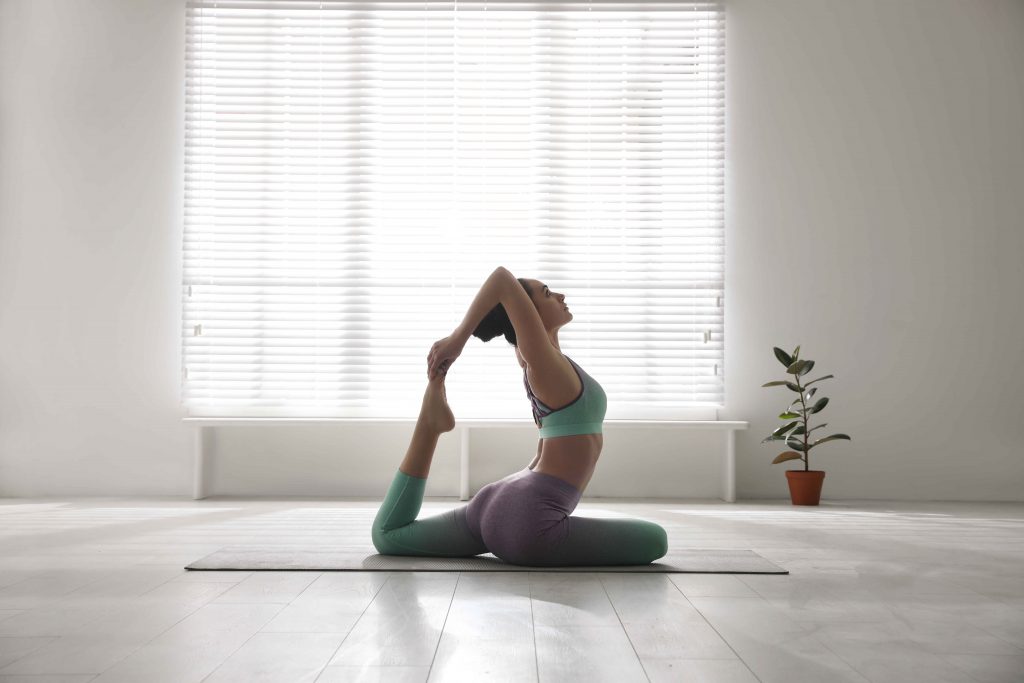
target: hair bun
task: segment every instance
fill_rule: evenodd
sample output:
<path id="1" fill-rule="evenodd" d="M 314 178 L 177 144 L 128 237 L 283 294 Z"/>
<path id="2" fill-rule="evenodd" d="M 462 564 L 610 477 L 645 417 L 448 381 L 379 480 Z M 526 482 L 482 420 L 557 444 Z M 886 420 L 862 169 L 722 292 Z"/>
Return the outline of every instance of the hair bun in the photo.
<path id="1" fill-rule="evenodd" d="M 506 339 L 511 344 L 515 345 L 515 332 L 510 320 L 502 304 L 498 304 L 492 309 L 488 313 L 477 327 L 472 334 L 486 343 L 499 335 L 504 335 Z"/>

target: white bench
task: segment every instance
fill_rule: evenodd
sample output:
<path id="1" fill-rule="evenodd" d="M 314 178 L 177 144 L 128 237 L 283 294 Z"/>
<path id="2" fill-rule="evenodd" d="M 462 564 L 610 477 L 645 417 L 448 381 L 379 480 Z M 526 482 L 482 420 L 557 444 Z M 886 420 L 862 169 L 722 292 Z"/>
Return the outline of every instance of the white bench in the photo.
<path id="1" fill-rule="evenodd" d="M 218 426 L 234 426 L 245 425 L 262 426 L 288 424 L 334 422 L 347 422 L 356 424 L 389 423 L 415 425 L 416 419 L 330 418 L 223 418 L 189 417 L 182 420 L 196 427 L 195 442 L 194 499 L 206 498 L 205 475 L 209 454 L 205 446 L 207 430 Z M 724 432 L 724 450 L 722 458 L 721 499 L 727 502 L 735 503 L 735 431 L 748 429 L 749 423 L 744 421 L 683 421 L 661 420 L 621 420 L 606 419 L 602 427 L 606 430 L 619 426 L 653 428 L 717 430 Z M 493 427 L 526 426 L 536 427 L 532 420 L 520 419 L 470 419 L 457 420 L 455 430 L 460 433 L 460 500 L 465 501 L 469 499 L 469 456 L 470 430 Z"/>

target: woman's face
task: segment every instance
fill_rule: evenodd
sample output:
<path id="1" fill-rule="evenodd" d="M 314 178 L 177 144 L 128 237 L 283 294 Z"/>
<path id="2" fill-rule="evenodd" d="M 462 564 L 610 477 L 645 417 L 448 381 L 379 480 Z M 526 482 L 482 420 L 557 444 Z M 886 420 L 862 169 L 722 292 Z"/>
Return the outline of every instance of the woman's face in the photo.
<path id="1" fill-rule="evenodd" d="M 572 320 L 573 316 L 565 302 L 564 294 L 551 290 L 546 283 L 538 280 L 530 280 L 533 291 L 531 298 L 540 315 L 545 328 L 550 331 L 559 328 Z"/>

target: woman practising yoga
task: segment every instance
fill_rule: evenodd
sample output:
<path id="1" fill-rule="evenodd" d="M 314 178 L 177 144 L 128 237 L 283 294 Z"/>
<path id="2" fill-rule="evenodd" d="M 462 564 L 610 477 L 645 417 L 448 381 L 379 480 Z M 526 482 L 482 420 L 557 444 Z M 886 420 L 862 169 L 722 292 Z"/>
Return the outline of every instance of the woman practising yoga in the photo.
<path id="1" fill-rule="evenodd" d="M 488 552 L 511 564 L 535 566 L 645 565 L 667 554 L 667 534 L 660 525 L 644 520 L 571 517 L 594 471 L 603 443 L 602 427 L 607 403 L 603 388 L 577 364 L 559 351 L 558 330 L 573 318 L 561 295 L 537 280 L 518 279 L 502 266 L 487 278 L 458 328 L 449 336 L 434 343 L 427 357 L 428 383 L 411 443 L 374 520 L 371 539 L 380 554 L 443 557 L 469 557 Z M 514 346 L 540 436 L 537 456 L 525 469 L 482 487 L 468 504 L 439 515 L 417 520 L 433 455 L 440 434 L 454 429 L 455 419 L 446 401 L 444 377 L 472 334 L 486 342 L 501 333 Z"/>

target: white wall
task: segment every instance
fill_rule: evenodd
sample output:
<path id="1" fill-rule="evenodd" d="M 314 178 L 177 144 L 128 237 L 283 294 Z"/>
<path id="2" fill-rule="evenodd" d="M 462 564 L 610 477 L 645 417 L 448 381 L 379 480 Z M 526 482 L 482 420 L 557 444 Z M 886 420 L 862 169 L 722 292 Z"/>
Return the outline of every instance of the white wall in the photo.
<path id="1" fill-rule="evenodd" d="M 758 442 L 776 426 L 790 393 L 760 385 L 783 376 L 770 348 L 797 346 L 819 365 L 811 375 L 834 374 L 818 391 L 833 401 L 820 416 L 855 441 L 826 444 L 812 453 L 811 468 L 827 470 L 823 499 L 1023 500 L 1022 411 L 1015 390 L 1024 383 L 1023 325 L 1016 300 L 1024 285 L 1017 263 L 1024 254 L 1024 2 L 935 0 L 878 1 L 730 1 L 727 16 L 727 405 L 720 417 L 752 422 L 737 441 L 739 499 L 788 497 L 782 465 L 769 465 L 779 447 Z M 192 434 L 180 421 L 180 297 L 182 217 L 184 2 L 180 0 L 107 0 L 95 3 L 0 0 L 0 496 L 123 495 L 192 495 Z M 224 428 L 213 441 L 212 493 L 382 497 L 407 444 L 412 429 L 317 427 L 262 428 L 258 435 Z M 585 495 L 715 496 L 718 469 L 707 465 L 719 442 L 707 433 L 680 440 L 663 432 L 607 430 L 605 454 Z M 473 488 L 528 464 L 537 442 L 528 427 L 473 435 Z M 440 442 L 427 495 L 456 494 L 458 438 L 446 433 Z"/>
<path id="2" fill-rule="evenodd" d="M 849 433 L 855 441 L 827 443 L 811 453 L 811 467 L 826 470 L 825 497 L 839 498 L 1024 501 L 1020 387 L 1024 385 L 1023 328 L 1019 299 L 1024 289 L 1024 223 L 1024 3 L 981 0 L 777 1 L 730 2 L 727 18 L 727 418 L 752 420 L 751 431 L 738 440 L 738 493 L 745 497 L 772 497 L 784 490 L 780 470 L 793 464 L 767 465 L 779 449 L 757 443 L 782 421 L 773 417 L 792 400 L 787 389 L 759 387 L 781 373 L 771 347 L 794 348 L 819 363 L 811 375 L 835 374 L 817 393 L 834 399 L 820 416 L 838 431 Z"/>
<path id="3" fill-rule="evenodd" d="M 111 0 L 96 2 L 33 0 L 0 0 L 0 496 L 163 494 L 183 495 L 190 487 L 190 438 L 180 421 L 180 295 L 183 204 L 184 76 L 184 2 Z"/>

